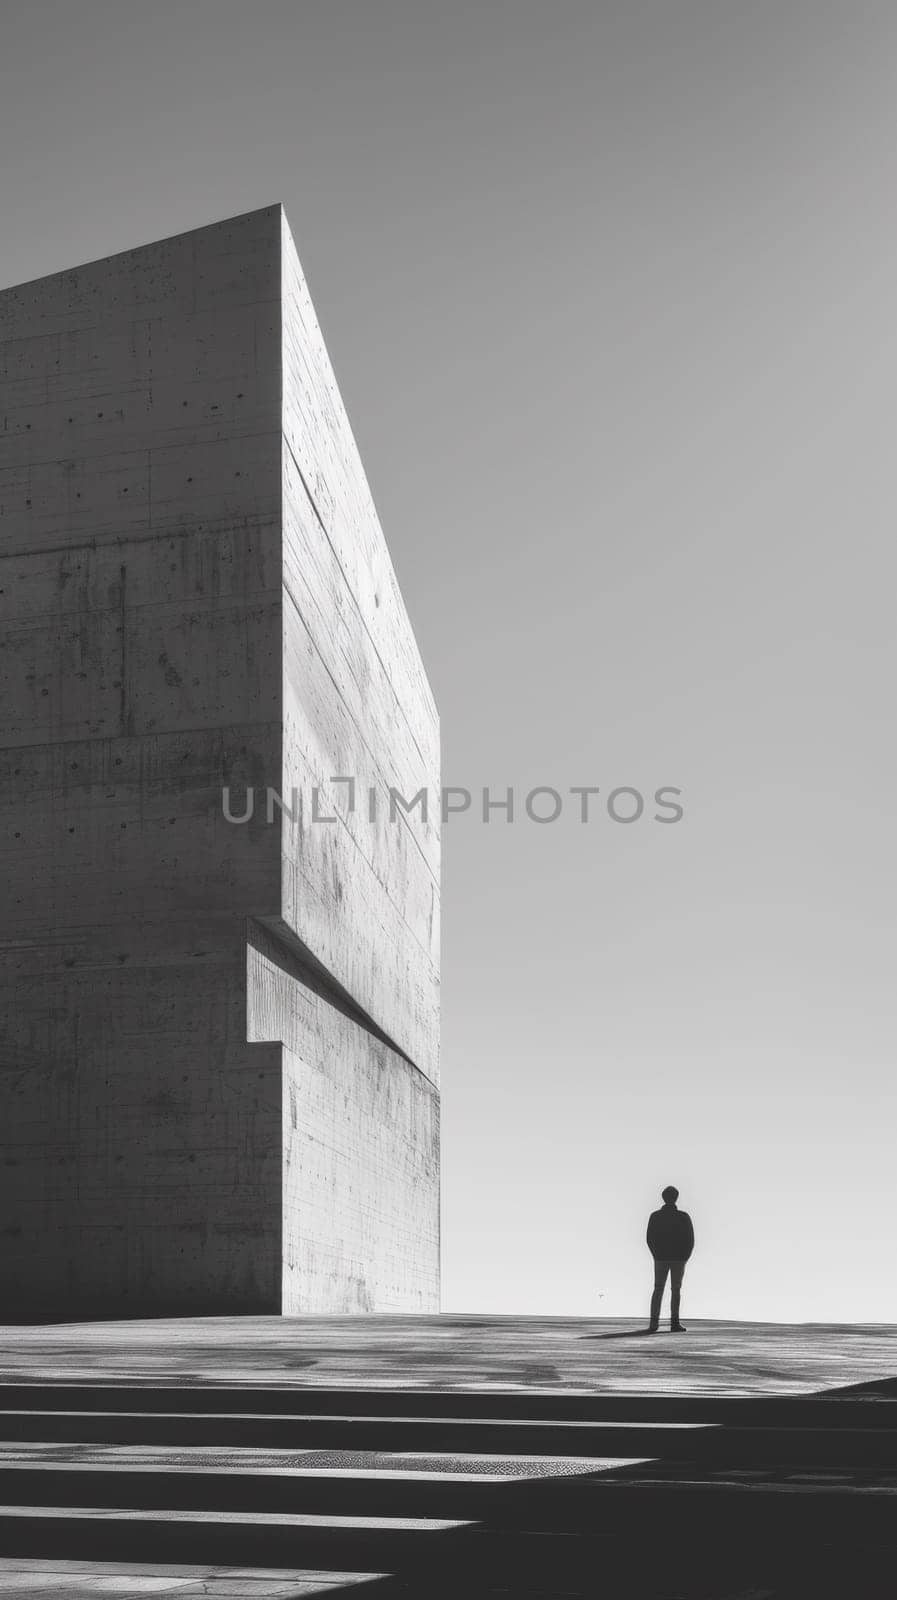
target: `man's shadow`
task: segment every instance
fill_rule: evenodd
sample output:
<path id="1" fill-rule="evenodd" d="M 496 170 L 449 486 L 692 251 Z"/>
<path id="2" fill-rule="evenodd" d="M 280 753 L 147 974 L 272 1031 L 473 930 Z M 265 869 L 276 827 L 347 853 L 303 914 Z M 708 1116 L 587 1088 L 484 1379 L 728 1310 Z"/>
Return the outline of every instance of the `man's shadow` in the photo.
<path id="1" fill-rule="evenodd" d="M 639 1339 L 656 1336 L 650 1335 L 643 1329 L 590 1335 L 581 1335 L 580 1338 L 586 1340 L 612 1340 Z"/>

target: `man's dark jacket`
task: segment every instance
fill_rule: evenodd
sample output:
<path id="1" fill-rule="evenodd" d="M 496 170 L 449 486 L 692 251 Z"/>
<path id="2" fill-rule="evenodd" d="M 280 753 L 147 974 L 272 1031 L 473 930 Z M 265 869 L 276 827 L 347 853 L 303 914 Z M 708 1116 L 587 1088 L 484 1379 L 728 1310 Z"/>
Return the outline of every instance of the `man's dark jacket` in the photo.
<path id="1" fill-rule="evenodd" d="M 688 1260 L 694 1248 L 694 1231 L 690 1216 L 673 1205 L 666 1205 L 652 1213 L 649 1219 L 647 1231 L 647 1243 L 653 1257 L 662 1260 Z"/>

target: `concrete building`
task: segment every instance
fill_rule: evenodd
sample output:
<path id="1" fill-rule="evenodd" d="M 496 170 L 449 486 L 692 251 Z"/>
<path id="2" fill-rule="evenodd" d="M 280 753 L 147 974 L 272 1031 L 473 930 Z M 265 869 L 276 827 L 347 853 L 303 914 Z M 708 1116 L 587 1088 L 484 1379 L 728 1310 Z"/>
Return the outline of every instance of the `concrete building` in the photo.
<path id="1" fill-rule="evenodd" d="M 228 1312 L 430 1310 L 438 1305 L 439 817 L 388 807 L 388 791 L 439 793 L 438 718 L 283 211 L 274 206 L 0 293 L 0 779 L 2 1047 L 0 1051 L 0 1269 L 5 1319 Z"/>

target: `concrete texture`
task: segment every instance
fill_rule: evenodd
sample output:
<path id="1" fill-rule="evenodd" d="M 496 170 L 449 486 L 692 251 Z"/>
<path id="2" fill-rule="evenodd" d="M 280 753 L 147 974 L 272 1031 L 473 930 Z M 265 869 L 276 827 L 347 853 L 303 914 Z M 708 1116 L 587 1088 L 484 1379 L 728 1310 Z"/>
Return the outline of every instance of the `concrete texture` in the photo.
<path id="1" fill-rule="evenodd" d="M 897 1371 L 897 1328 L 884 1326 L 800 1325 L 694 1322 L 685 1336 L 638 1337 L 639 1321 L 443 1315 L 426 1316 L 208 1318 L 0 1329 L 0 1383 L 36 1383 L 176 1385 L 227 1385 L 286 1390 L 308 1406 L 312 1393 L 341 1389 L 395 1397 L 397 1391 L 426 1391 L 484 1399 L 488 1415 L 497 1415 L 501 1396 L 549 1394 L 696 1397 L 798 1395 L 891 1379 Z"/>
<path id="2" fill-rule="evenodd" d="M 341 1312 L 373 1311 L 387 1306 L 425 1312 L 438 1303 L 439 1218 L 436 1189 L 439 1165 L 439 1093 L 423 1073 L 364 1026 L 349 1009 L 338 1010 L 313 970 L 299 961 L 290 948 L 255 923 L 249 942 L 249 1036 L 283 1040 L 283 1311 L 289 1313 L 322 1306 Z"/>
<path id="3" fill-rule="evenodd" d="M 7 892 L 0 908 L 0 1285 L 16 1316 L 434 1309 L 438 1287 L 438 819 L 368 822 L 366 809 L 331 825 L 310 821 L 311 789 L 342 773 L 384 791 L 438 787 L 438 721 L 281 207 L 274 207 L 0 293 L 0 841 Z M 238 815 L 248 786 L 257 791 L 253 820 L 236 826 L 221 813 L 225 784 Z M 294 818 L 265 813 L 265 788 L 300 795 Z"/>
<path id="4" fill-rule="evenodd" d="M 281 1594 L 354 1581 L 379 1597 L 582 1596 L 606 1592 L 625 1600 L 726 1600 L 762 1596 L 777 1600 L 885 1600 L 892 1595 L 895 1536 L 897 1401 L 894 1328 L 698 1324 L 685 1338 L 640 1336 L 632 1327 L 576 1319 L 308 1317 L 6 1329 L 0 1349 L 0 1589 L 133 1594 L 199 1581 L 209 1594 Z"/>
<path id="5" fill-rule="evenodd" d="M 134 1600 L 144 1596 L 174 1595 L 179 1600 L 203 1597 L 207 1600 L 305 1600 L 305 1597 L 370 1586 L 372 1575 L 353 1573 L 344 1574 L 286 1570 L 267 1572 L 237 1568 L 159 1563 L 107 1563 L 0 1558 L 0 1594 L 18 1600 L 81 1600 L 102 1595 L 104 1600 Z"/>

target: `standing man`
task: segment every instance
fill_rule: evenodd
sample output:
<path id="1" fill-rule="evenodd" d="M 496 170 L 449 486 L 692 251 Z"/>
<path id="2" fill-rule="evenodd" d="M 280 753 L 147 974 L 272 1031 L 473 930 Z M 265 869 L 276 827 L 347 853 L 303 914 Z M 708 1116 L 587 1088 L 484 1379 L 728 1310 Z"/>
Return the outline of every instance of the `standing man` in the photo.
<path id="1" fill-rule="evenodd" d="M 653 1212 L 649 1218 L 647 1230 L 647 1243 L 654 1260 L 655 1275 L 654 1290 L 651 1300 L 649 1334 L 658 1332 L 661 1303 L 668 1274 L 671 1286 L 671 1332 L 686 1332 L 680 1320 L 680 1294 L 685 1265 L 694 1248 L 694 1231 L 690 1216 L 677 1208 L 679 1192 L 673 1185 L 662 1190 L 663 1207 Z"/>

